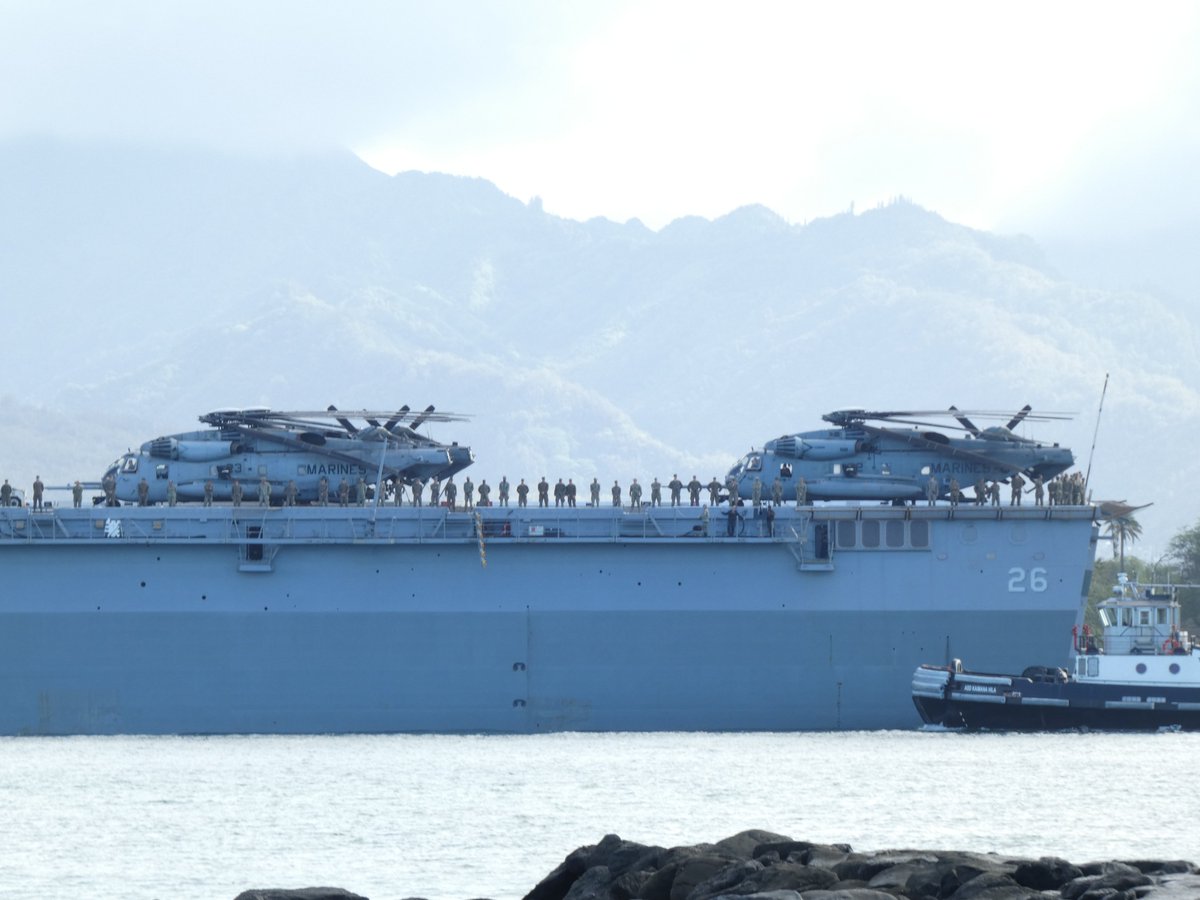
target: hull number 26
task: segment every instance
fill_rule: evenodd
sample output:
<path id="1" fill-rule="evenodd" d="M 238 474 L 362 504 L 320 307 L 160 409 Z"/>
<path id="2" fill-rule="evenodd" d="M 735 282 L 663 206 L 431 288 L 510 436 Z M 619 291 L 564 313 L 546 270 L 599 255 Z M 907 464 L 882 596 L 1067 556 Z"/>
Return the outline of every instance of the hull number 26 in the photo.
<path id="1" fill-rule="evenodd" d="M 1028 570 L 1021 567 L 1013 567 L 1008 570 L 1009 577 L 1008 586 L 1008 592 L 1044 592 L 1047 587 L 1047 570 L 1043 567 L 1034 567 Z"/>

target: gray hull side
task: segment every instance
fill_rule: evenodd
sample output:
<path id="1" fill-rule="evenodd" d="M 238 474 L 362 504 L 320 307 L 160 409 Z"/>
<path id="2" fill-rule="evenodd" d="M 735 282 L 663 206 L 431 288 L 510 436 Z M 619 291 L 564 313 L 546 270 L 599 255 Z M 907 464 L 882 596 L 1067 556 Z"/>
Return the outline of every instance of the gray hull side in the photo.
<path id="1" fill-rule="evenodd" d="M 913 727 L 920 723 L 910 700 L 911 673 L 918 664 L 967 657 L 992 670 L 1066 661 L 1094 550 L 1092 525 L 1083 521 L 975 524 L 969 534 L 951 520 L 937 525 L 924 552 L 843 551 L 830 569 L 805 570 L 789 550 L 775 541 L 489 542 L 484 567 L 475 541 L 438 544 L 319 542 L 279 546 L 265 571 L 247 571 L 239 548 L 224 543 L 27 543 L 0 548 L 9 588 L 0 599 L 0 732 L 7 734 L 135 733 L 528 732 L 564 730 L 784 730 Z M 1038 590 L 1026 589 L 1031 569 L 1040 570 Z"/>

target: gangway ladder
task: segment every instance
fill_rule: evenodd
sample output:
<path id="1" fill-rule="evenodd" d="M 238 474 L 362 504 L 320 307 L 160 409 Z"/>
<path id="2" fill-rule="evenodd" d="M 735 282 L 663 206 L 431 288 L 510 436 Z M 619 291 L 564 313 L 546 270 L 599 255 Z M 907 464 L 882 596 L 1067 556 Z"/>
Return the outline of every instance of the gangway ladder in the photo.
<path id="1" fill-rule="evenodd" d="M 826 539 L 824 543 L 827 550 L 827 556 L 823 557 L 808 556 L 806 552 L 807 546 L 807 522 L 811 520 L 807 516 L 802 523 L 803 533 L 798 532 L 794 523 L 787 526 L 788 536 L 782 541 L 795 558 L 798 570 L 808 572 L 834 572 L 833 549 L 832 541 Z M 823 523 L 817 527 L 828 528 L 827 524 Z"/>

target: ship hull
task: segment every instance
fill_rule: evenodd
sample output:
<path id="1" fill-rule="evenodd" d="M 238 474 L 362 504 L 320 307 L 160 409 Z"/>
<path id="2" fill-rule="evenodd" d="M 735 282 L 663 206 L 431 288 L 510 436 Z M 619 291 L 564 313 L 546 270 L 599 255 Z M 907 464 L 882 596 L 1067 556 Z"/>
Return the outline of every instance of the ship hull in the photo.
<path id="1" fill-rule="evenodd" d="M 638 513 L 615 510 L 484 510 L 478 516 L 439 509 L 64 509 L 39 516 L 18 509 L 0 521 L 0 558 L 7 586 L 0 600 L 0 732 L 4 734 L 474 732 L 705 730 L 808 730 L 916 727 L 919 723 L 908 692 L 909 675 L 922 661 L 967 657 L 1001 671 L 1029 657 L 1066 661 L 1087 588 L 1096 541 L 1090 511 L 949 514 L 948 510 L 779 510 L 770 533 L 764 519 L 739 520 L 731 537 L 723 520 L 689 508 Z M 877 535 L 900 535 L 889 548 Z"/>

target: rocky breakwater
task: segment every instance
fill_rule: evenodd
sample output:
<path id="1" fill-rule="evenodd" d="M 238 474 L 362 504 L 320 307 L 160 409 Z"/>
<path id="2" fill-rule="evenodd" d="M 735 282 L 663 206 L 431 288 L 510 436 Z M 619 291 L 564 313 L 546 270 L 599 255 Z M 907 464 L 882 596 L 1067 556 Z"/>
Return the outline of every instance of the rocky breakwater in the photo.
<path id="1" fill-rule="evenodd" d="M 753 829 L 714 843 L 668 848 L 641 844 L 609 835 L 595 845 L 578 848 L 526 895 L 525 900 L 814 900 L 919 900 L 1024 900 L 1058 898 L 1069 900 L 1179 900 L 1200 898 L 1200 870 L 1191 862 L 1128 860 L 1075 864 L 1053 857 L 1030 859 L 960 851 L 900 850 L 855 853 L 849 845 L 812 843 Z"/>

